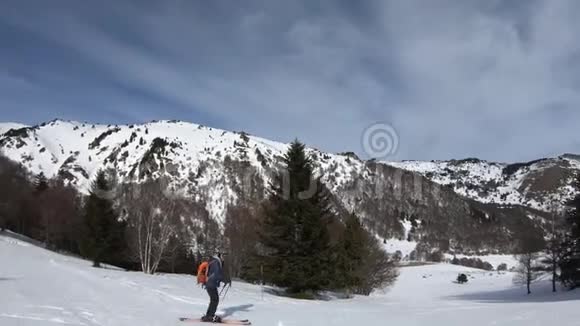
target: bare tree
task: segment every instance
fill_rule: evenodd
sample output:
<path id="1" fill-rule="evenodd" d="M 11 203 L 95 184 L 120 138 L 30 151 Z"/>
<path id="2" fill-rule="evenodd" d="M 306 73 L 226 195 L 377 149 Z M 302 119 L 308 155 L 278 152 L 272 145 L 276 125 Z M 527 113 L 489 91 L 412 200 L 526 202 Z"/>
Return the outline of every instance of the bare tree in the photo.
<path id="1" fill-rule="evenodd" d="M 544 250 L 544 255 L 541 260 L 541 263 L 547 267 L 546 269 L 550 271 L 552 275 L 552 291 L 556 293 L 556 285 L 558 278 L 558 267 L 564 255 L 564 249 L 562 245 L 562 242 L 565 236 L 561 221 L 565 220 L 561 216 L 556 203 L 552 203 L 550 208 L 551 214 L 551 221 L 550 230 L 548 233 L 546 241 L 546 247 Z"/>
<path id="2" fill-rule="evenodd" d="M 516 274 L 514 277 L 514 283 L 520 285 L 526 285 L 528 294 L 531 294 L 531 283 L 535 281 L 541 274 L 540 269 L 538 263 L 539 254 L 534 252 L 529 252 L 524 254 L 516 255 L 515 257 L 519 263 L 516 269 Z"/>
<path id="3" fill-rule="evenodd" d="M 37 208 L 40 219 L 39 221 L 42 229 L 42 234 L 39 238 L 43 240 L 48 248 L 57 249 L 62 249 L 74 252 L 78 251 L 76 235 L 77 231 L 81 224 L 80 215 L 78 210 L 79 204 L 76 190 L 70 186 L 66 186 L 61 180 L 52 180 L 51 185 L 48 189 L 38 195 L 37 202 Z"/>
<path id="4" fill-rule="evenodd" d="M 32 235 L 38 224 L 36 217 L 31 212 L 31 208 L 35 206 L 31 204 L 33 188 L 28 179 L 29 175 L 23 166 L 12 161 L 4 156 L 0 153 L 0 229 L 6 228 L 16 232 L 30 236 Z"/>
<path id="5" fill-rule="evenodd" d="M 526 285 L 528 294 L 532 293 L 530 289 L 532 283 L 541 275 L 542 266 L 539 261 L 541 251 L 547 246 L 543 236 L 539 236 L 535 233 L 521 233 L 515 236 L 517 240 L 515 249 L 516 253 L 515 257 L 518 262 L 518 266 L 516 268 L 516 274 L 514 277 L 514 284 Z"/>
<path id="6" fill-rule="evenodd" d="M 242 274 L 242 269 L 248 265 L 252 258 L 255 252 L 255 247 L 258 241 L 258 234 L 256 230 L 258 226 L 258 214 L 257 209 L 252 209 L 245 206 L 232 206 L 228 207 L 226 215 L 224 235 L 227 241 L 228 253 L 228 264 L 229 274 L 233 277 L 238 277 Z"/>
<path id="7" fill-rule="evenodd" d="M 139 261 L 143 272 L 149 274 L 154 274 L 157 270 L 161 261 L 173 251 L 170 247 L 172 243 L 171 239 L 177 234 L 177 229 L 181 217 L 188 214 L 183 200 L 173 194 L 163 179 L 146 180 L 141 184 L 136 183 L 128 184 L 123 187 L 121 198 L 121 206 L 128 223 L 128 239 L 130 250 Z"/>

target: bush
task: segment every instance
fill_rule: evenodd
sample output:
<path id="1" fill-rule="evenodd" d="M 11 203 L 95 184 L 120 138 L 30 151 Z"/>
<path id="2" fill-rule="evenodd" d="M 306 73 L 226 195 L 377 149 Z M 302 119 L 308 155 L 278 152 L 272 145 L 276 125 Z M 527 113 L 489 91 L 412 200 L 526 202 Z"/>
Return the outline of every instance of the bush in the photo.
<path id="1" fill-rule="evenodd" d="M 458 259 L 454 257 L 452 261 L 451 262 L 452 264 L 457 265 L 474 268 L 481 269 L 488 271 L 492 271 L 493 270 L 493 266 L 488 262 L 480 260 L 482 259 L 476 258 L 468 258 L 464 257 L 460 259 Z"/>
<path id="2" fill-rule="evenodd" d="M 468 278 L 467 275 L 462 273 L 463 274 L 459 274 L 457 278 L 457 283 L 462 284 L 466 283 L 468 282 Z"/>
<path id="3" fill-rule="evenodd" d="M 508 270 L 507 265 L 506 263 L 503 263 L 499 265 L 498 264 L 497 271 L 506 271 Z"/>
<path id="4" fill-rule="evenodd" d="M 444 256 L 442 252 L 437 250 L 433 252 L 428 255 L 428 261 L 435 262 L 441 262 L 444 260 Z"/>
<path id="5" fill-rule="evenodd" d="M 403 255 L 401 251 L 399 250 L 398 250 L 392 255 L 393 259 L 395 262 L 399 262 L 403 259 Z"/>

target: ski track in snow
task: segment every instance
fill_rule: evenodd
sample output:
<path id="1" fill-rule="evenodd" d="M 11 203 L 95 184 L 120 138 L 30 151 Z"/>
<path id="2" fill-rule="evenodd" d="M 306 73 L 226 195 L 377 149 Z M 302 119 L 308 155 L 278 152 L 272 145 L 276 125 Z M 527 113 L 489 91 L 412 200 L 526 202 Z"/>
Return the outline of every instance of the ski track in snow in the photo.
<path id="1" fill-rule="evenodd" d="M 544 325 L 557 322 L 559 326 L 578 325 L 580 292 L 576 291 L 552 294 L 547 280 L 534 285 L 532 296 L 526 296 L 524 289 L 512 286 L 512 273 L 489 272 L 445 264 L 401 268 L 401 275 L 393 287 L 375 293 L 369 297 L 357 297 L 348 300 L 306 301 L 274 296 L 257 286 L 236 282 L 220 305 L 219 313 L 230 318 L 250 319 L 256 325 L 302 326 L 319 325 L 401 325 L 468 325 L 472 326 L 495 325 Z M 207 294 L 196 285 L 195 277 L 182 275 L 147 275 L 136 272 L 125 272 L 113 269 L 92 269 L 90 262 L 52 252 L 0 235 L 0 261 L 5 262 L 0 267 L 0 326 L 72 325 L 95 326 L 137 325 L 184 326 L 177 319 L 181 317 L 197 317 L 202 315 L 207 306 Z M 469 274 L 469 283 L 462 285 L 452 283 L 460 271 Z"/>

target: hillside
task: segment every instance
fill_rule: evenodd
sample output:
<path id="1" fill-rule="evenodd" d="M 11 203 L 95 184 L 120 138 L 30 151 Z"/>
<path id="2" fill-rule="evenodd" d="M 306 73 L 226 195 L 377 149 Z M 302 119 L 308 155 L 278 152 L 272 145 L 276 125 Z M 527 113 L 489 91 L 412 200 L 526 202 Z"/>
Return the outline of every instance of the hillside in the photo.
<path id="1" fill-rule="evenodd" d="M 399 280 L 393 287 L 366 297 L 313 302 L 275 296 L 257 286 L 235 281 L 217 312 L 227 318 L 248 318 L 256 325 L 300 325 L 359 325 L 394 324 L 403 326 L 418 325 L 544 325 L 557 320 L 559 326 L 576 325 L 580 315 L 576 307 L 580 300 L 578 291 L 552 294 L 546 281 L 534 284 L 532 296 L 526 296 L 524 289 L 512 286 L 510 273 L 498 274 L 444 264 L 401 268 Z M 0 278 L 0 324 L 6 326 L 67 325 L 101 326 L 152 325 L 184 325 L 176 319 L 183 316 L 199 316 L 203 314 L 208 300 L 204 291 L 197 286 L 193 276 L 181 275 L 147 275 L 136 272 L 126 272 L 114 269 L 97 269 L 90 267 L 90 262 L 54 253 L 22 241 L 0 234 L 0 261 L 12 263 L 1 265 Z M 469 274 L 468 284 L 460 285 L 452 283 L 459 272 Z"/>
<path id="2" fill-rule="evenodd" d="M 572 198 L 576 191 L 571 185 L 575 175 L 580 172 L 580 155 L 566 154 L 556 158 L 548 158 L 522 163 L 513 164 L 490 162 L 474 159 L 424 162 L 420 161 L 384 162 L 389 165 L 418 173 L 437 183 L 452 187 L 457 193 L 480 202 L 504 205 L 521 205 L 544 211 L 548 211 L 555 208 L 560 209 L 562 203 Z"/>
<path id="3" fill-rule="evenodd" d="M 7 122 L 5 123 L 0 123 L 0 135 L 12 129 L 19 129 L 27 127 L 28 126 L 18 123 L 13 123 Z"/>
<path id="4" fill-rule="evenodd" d="M 570 156 L 519 165 L 508 165 L 475 160 L 442 162 L 381 162 L 361 160 L 352 153 L 332 154 L 309 148 L 317 173 L 333 197 L 334 209 L 339 213 L 355 211 L 380 238 L 417 243 L 422 253 L 437 248 L 459 252 L 509 252 L 515 236 L 522 233 L 541 232 L 547 215 L 545 211 L 553 198 L 566 199 L 574 190 L 565 185 L 580 166 L 576 157 Z M 180 121 L 160 121 L 137 125 L 98 125 L 69 121 L 55 120 L 37 126 L 25 127 L 5 123 L 3 129 L 14 127 L 0 135 L 0 151 L 10 159 L 22 163 L 31 174 L 43 173 L 48 177 L 59 177 L 86 193 L 96 170 L 105 169 L 112 171 L 120 182 L 139 182 L 150 176 L 165 176 L 180 194 L 201 203 L 206 209 L 210 218 L 219 226 L 223 226 L 228 209 L 236 205 L 257 203 L 265 198 L 273 174 L 279 167 L 287 145 L 239 132 L 232 132 Z"/>

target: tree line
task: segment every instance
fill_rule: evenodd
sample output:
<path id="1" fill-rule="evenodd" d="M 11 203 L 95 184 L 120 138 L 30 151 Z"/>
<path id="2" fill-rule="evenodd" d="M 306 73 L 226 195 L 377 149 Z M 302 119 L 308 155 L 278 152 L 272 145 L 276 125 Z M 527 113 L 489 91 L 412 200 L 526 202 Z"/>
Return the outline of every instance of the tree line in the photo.
<path id="1" fill-rule="evenodd" d="M 201 261 L 205 243 L 203 235 L 197 238 L 198 247 L 192 248 L 190 238 L 184 230 L 189 229 L 201 234 L 209 234 L 217 232 L 202 204 L 165 193 L 167 186 L 163 179 L 153 179 L 140 183 L 118 184 L 110 171 L 99 171 L 90 188 L 88 195 L 82 194 L 59 177 L 48 179 L 42 173 L 33 177 L 20 165 L 0 155 L 0 230 L 7 229 L 44 243 L 47 249 L 71 253 L 91 260 L 95 268 L 107 263 L 131 270 L 141 270 L 147 273 L 163 272 L 194 273 L 197 263 Z M 192 220 L 204 221 L 202 228 L 190 225 Z"/>
<path id="2" fill-rule="evenodd" d="M 514 283 L 526 286 L 527 293 L 531 295 L 531 287 L 533 282 L 546 273 L 551 273 L 552 291 L 556 293 L 558 281 L 567 289 L 574 289 L 580 286 L 580 192 L 565 204 L 564 218 L 560 218 L 561 213 L 553 206 L 552 211 L 552 219 L 545 224 L 546 233 L 545 237 L 541 239 L 523 236 L 518 239 L 516 258 L 518 262 Z M 575 179 L 573 185 L 575 189 L 580 190 L 580 174 Z"/>
<path id="3" fill-rule="evenodd" d="M 373 290 L 393 283 L 397 276 L 396 261 L 382 250 L 380 243 L 364 226 L 354 213 L 338 212 L 329 199 L 329 192 L 313 173 L 312 160 L 302 143 L 295 141 L 289 148 L 264 200 L 242 202 L 228 207 L 223 233 L 217 223 L 211 219 L 204 203 L 185 198 L 163 177 L 146 179 L 132 183 L 119 183 L 112 171 L 99 171 L 91 184 L 89 194 L 81 194 L 59 177 L 48 180 L 43 174 L 32 176 L 21 166 L 0 155 L 0 226 L 43 242 L 49 249 L 66 251 L 90 259 L 95 267 L 108 264 L 152 274 L 158 272 L 195 273 L 196 267 L 203 257 L 218 250 L 225 251 L 228 271 L 231 275 L 249 281 L 286 287 L 288 294 L 312 295 L 321 290 L 344 290 L 351 294 L 370 294 Z"/>
<path id="4" fill-rule="evenodd" d="M 61 178 L 47 179 L 43 174 L 31 175 L 20 165 L 0 155 L 0 230 L 8 229 L 42 242 L 48 249 L 65 251 L 90 259 L 95 266 L 110 264 L 151 274 L 159 272 L 194 273 L 203 256 L 221 250 L 227 253 L 227 267 L 231 275 L 251 282 L 275 285 L 285 288 L 290 295 L 312 295 L 321 290 L 343 290 L 352 294 L 370 294 L 373 290 L 393 283 L 397 278 L 396 258 L 385 253 L 377 239 L 370 233 L 354 212 L 343 212 L 332 205 L 329 191 L 314 174 L 313 162 L 300 142 L 296 141 L 290 145 L 270 185 L 265 201 L 249 199 L 228 207 L 223 231 L 210 217 L 204 203 L 185 198 L 164 178 L 148 178 L 137 183 L 119 183 L 111 171 L 99 171 L 87 194 L 81 194 Z M 514 282 L 527 286 L 529 294 L 534 280 L 541 274 L 551 273 L 554 292 L 558 282 L 569 288 L 580 287 L 580 193 L 566 204 L 564 223 L 556 216 L 544 226 L 545 236 L 541 239 L 518 235 L 516 257 L 519 263 Z M 580 190 L 580 176 L 577 176 L 575 188 Z"/>

